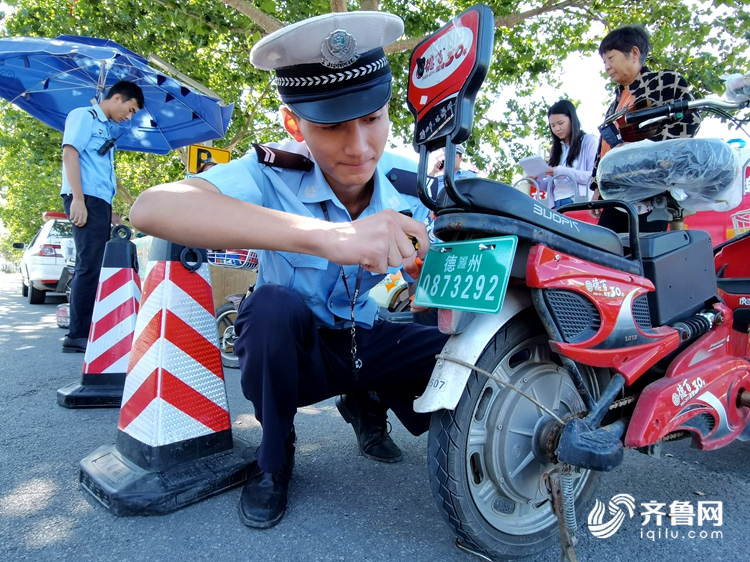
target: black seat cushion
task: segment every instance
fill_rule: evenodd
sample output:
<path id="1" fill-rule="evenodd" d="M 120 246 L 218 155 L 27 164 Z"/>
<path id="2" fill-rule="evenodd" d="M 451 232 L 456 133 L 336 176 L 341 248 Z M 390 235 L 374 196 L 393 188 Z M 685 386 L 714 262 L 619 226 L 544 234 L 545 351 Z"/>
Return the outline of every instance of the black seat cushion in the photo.
<path id="1" fill-rule="evenodd" d="M 483 178 L 467 178 L 455 181 L 456 189 L 470 202 L 473 208 L 485 213 L 507 216 L 523 221 L 553 232 L 564 237 L 619 256 L 623 256 L 623 246 L 619 235 L 608 229 L 573 219 L 547 208 L 525 194 L 508 185 Z M 439 197 L 438 204 L 440 208 L 456 207 L 443 190 Z"/>

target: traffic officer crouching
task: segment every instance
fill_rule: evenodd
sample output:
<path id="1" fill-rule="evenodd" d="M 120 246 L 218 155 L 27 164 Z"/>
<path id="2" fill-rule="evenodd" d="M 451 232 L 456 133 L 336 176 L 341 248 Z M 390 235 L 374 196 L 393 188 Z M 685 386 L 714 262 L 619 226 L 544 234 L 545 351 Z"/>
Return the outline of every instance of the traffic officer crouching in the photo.
<path id="1" fill-rule="evenodd" d="M 250 52 L 255 67 L 276 72 L 283 125 L 293 140 L 277 148 L 258 145 L 244 157 L 184 181 L 152 188 L 141 195 L 131 211 L 131 220 L 138 229 L 181 243 L 206 247 L 245 247 L 262 249 L 257 288 L 240 306 L 235 324 L 243 394 L 252 402 L 263 432 L 252 473 L 240 496 L 239 511 L 243 524 L 263 529 L 277 524 L 284 516 L 295 453 L 294 417 L 298 408 L 342 394 L 336 403 L 343 417 L 353 425 L 361 453 L 372 459 L 391 463 L 401 459 L 401 452 L 387 434 L 386 411 L 390 408 L 411 433 L 418 435 L 428 430 L 429 416 L 413 412 L 413 399 L 424 391 L 439 353 L 448 337 L 432 327 L 376 321 L 377 303 L 367 293 L 395 266 L 412 270 L 417 254 L 408 237 L 417 238 L 421 256 L 429 245 L 424 224 L 405 215 L 423 219 L 428 210 L 412 201 L 416 185 L 404 186 L 404 177 L 416 179 L 414 162 L 384 152 L 390 125 L 388 113 L 392 76 L 383 48 L 404 32 L 401 18 L 382 12 L 330 13 L 290 25 L 260 40 Z M 192 225 L 189 233 L 159 211 L 169 209 Z"/>

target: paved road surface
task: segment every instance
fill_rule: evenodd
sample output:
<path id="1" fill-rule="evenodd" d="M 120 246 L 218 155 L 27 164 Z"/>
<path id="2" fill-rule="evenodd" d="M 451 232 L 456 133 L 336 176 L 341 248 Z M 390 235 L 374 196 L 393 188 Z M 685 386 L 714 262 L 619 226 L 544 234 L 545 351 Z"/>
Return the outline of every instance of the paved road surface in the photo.
<path id="1" fill-rule="evenodd" d="M 412 437 L 395 421 L 393 437 L 406 453 L 404 462 L 394 465 L 377 464 L 357 455 L 352 429 L 342 421 L 331 400 L 302 410 L 297 418 L 298 452 L 287 517 L 277 527 L 262 532 L 242 526 L 235 511 L 240 489 L 235 489 L 166 516 L 117 518 L 96 503 L 77 485 L 78 462 L 100 445 L 114 442 L 118 415 L 117 409 L 69 410 L 56 405 L 56 389 L 80 380 L 83 355 L 61 354 L 60 341 L 66 331 L 56 327 L 54 313 L 62 297 L 48 297 L 47 304 L 32 306 L 20 295 L 20 275 L 0 274 L 0 543 L 0 561 L 94 560 L 141 561 L 275 561 L 470 562 L 478 559 L 455 549 L 450 529 L 444 524 L 429 490 L 426 468 L 426 437 Z M 661 529 L 679 530 L 681 538 L 640 538 L 641 530 L 659 532 L 654 523 L 641 527 L 643 519 L 637 512 L 611 539 L 595 539 L 585 528 L 580 533 L 579 560 L 682 562 L 691 559 L 732 562 L 749 560 L 747 541 L 750 517 L 750 443 L 736 443 L 715 453 L 695 451 L 684 441 L 666 445 L 667 458 L 655 459 L 627 450 L 623 466 L 603 477 L 597 495 L 606 505 L 614 494 L 629 493 L 640 503 L 654 500 L 664 503 L 717 500 L 723 502 L 723 538 L 687 539 L 688 531 L 700 532 L 701 527 L 671 527 L 665 521 Z M 252 407 L 241 396 L 237 371 L 225 371 L 234 434 L 256 445 L 261 432 L 252 415 Z M 559 551 L 551 550 L 527 560 L 537 562 L 559 560 Z"/>

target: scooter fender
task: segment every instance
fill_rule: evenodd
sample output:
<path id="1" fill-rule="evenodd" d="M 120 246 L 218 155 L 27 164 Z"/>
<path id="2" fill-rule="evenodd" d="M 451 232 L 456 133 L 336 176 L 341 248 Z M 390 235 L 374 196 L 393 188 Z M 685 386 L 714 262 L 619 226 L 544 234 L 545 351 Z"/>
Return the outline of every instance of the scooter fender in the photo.
<path id="1" fill-rule="evenodd" d="M 442 354 L 455 357 L 473 365 L 501 327 L 519 313 L 532 305 L 530 293 L 526 286 L 518 288 L 508 288 L 501 311 L 497 314 L 479 314 L 464 332 L 450 337 L 443 349 Z M 437 361 L 425 392 L 414 401 L 414 410 L 423 414 L 443 409 L 455 410 L 472 370 L 459 364 L 441 359 Z"/>

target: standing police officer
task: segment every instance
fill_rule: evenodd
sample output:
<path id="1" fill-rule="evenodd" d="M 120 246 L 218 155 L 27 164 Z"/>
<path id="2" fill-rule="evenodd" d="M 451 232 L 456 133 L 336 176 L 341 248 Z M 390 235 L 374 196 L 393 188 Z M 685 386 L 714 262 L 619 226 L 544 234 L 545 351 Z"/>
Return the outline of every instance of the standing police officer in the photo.
<path id="1" fill-rule="evenodd" d="M 459 144 L 455 146 L 456 150 L 454 173 L 454 180 L 470 178 L 479 176 L 474 170 L 464 169 L 460 168 L 465 156 L 465 147 Z M 444 188 L 444 173 L 446 172 L 444 169 L 445 160 L 444 157 L 436 161 L 429 175 L 437 178 L 437 184 L 438 192 Z"/>
<path id="2" fill-rule="evenodd" d="M 106 243 L 109 239 L 113 216 L 111 204 L 116 191 L 116 182 L 114 166 L 114 138 L 111 131 L 110 122 L 118 123 L 130 120 L 135 113 L 144 106 L 144 97 L 141 88 L 132 82 L 120 81 L 111 87 L 105 99 L 98 105 L 73 109 L 66 118 L 63 140 L 63 175 L 61 194 L 65 211 L 73 226 L 73 236 L 76 248 L 76 268 L 71 287 L 69 332 L 63 340 L 62 349 L 66 353 L 84 352 L 86 348 L 100 272 Z"/>
<path id="3" fill-rule="evenodd" d="M 185 181 L 153 187 L 139 197 L 129 216 L 138 229 L 182 244 L 206 247 L 261 247 L 258 287 L 241 305 L 235 324 L 243 392 L 252 403 L 263 432 L 255 467 L 241 495 L 239 510 L 243 524 L 262 529 L 277 524 L 284 515 L 295 452 L 294 418 L 298 407 L 344 394 L 338 404 L 343 416 L 355 426 L 361 452 L 374 459 L 395 462 L 401 455 L 385 431 L 385 410 L 390 408 L 415 436 L 427 430 L 430 416 L 413 412 L 413 399 L 424 391 L 435 361 L 447 338 L 434 328 L 412 324 L 393 324 L 376 320 L 377 305 L 367 293 L 390 268 L 403 266 L 414 278 L 417 253 L 423 256 L 429 244 L 423 222 L 408 217 L 410 189 L 401 180 L 411 177 L 404 160 L 384 152 L 390 124 L 388 113 L 392 76 L 383 48 L 403 33 L 403 21 L 395 15 L 379 12 L 328 13 L 284 28 L 259 41 L 252 49 L 251 60 L 258 68 L 275 71 L 282 107 L 283 125 L 294 140 L 278 148 L 258 146 L 246 156 Z M 376 394 L 379 404 L 368 398 L 368 393 Z M 419 241 L 418 253 L 409 237 Z"/>

